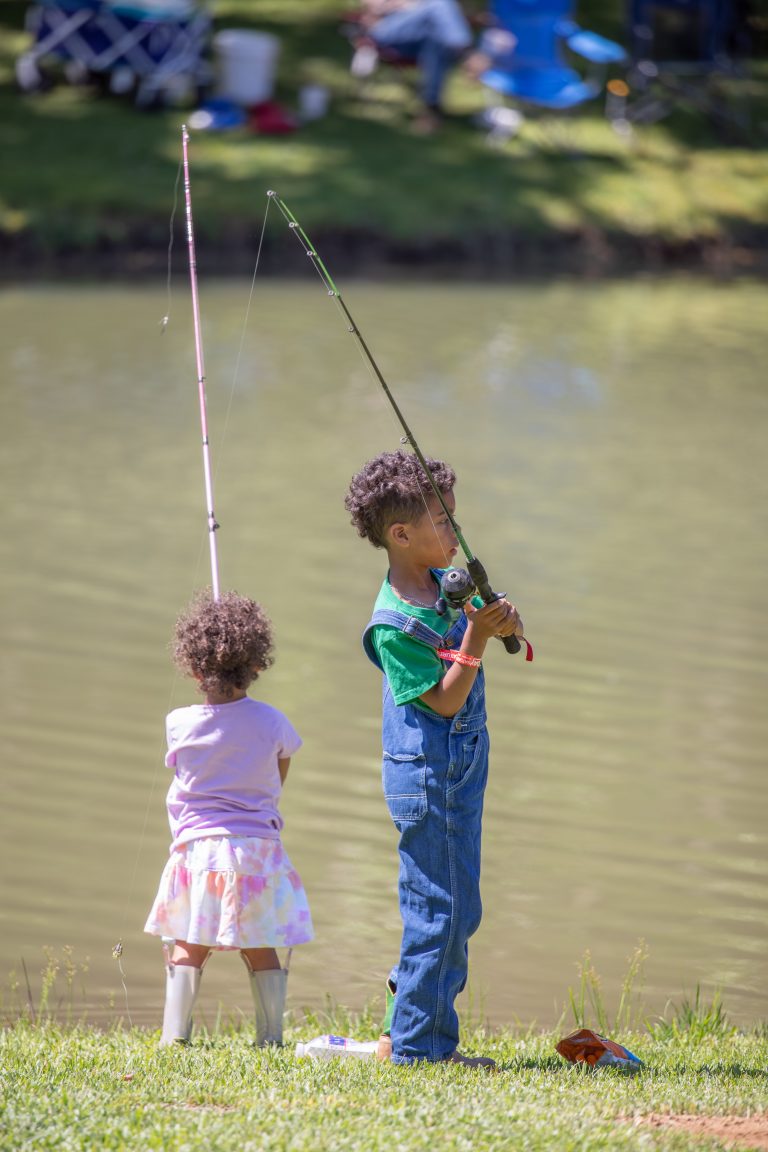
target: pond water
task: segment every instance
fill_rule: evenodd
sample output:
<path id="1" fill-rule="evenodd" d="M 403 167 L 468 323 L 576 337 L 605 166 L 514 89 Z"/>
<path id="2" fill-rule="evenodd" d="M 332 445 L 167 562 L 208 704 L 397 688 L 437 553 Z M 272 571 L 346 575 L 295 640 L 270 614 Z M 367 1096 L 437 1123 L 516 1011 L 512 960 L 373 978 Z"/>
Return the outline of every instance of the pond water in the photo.
<path id="1" fill-rule="evenodd" d="M 587 284 L 343 286 L 345 299 L 424 450 L 456 466 L 458 513 L 469 545 L 521 610 L 536 654 L 532 665 L 496 646 L 486 658 L 492 755 L 483 844 L 484 921 L 470 948 L 470 984 L 461 1011 L 497 1024 L 556 1025 L 588 951 L 609 1016 L 615 1014 L 630 957 L 642 943 L 648 955 L 631 1003 L 651 1016 L 697 992 L 709 1001 L 720 988 L 729 1017 L 745 1026 L 768 1016 L 768 650 L 767 285 L 669 279 Z M 60 977 L 52 1000 L 104 1025 L 121 1018 L 159 1026 L 164 983 L 159 943 L 141 932 L 167 852 L 163 716 L 196 695 L 169 665 L 168 644 L 175 617 L 195 588 L 210 582 L 189 284 L 181 277 L 169 293 L 149 287 L 8 287 L 0 294 L 4 529 L 0 538 L 2 778 L 0 982 L 6 1011 L 32 998 L 39 1003 L 47 954 L 74 967 L 72 991 Z M 307 883 L 317 939 L 293 954 L 289 1007 L 323 1009 L 330 999 L 358 1011 L 381 993 L 399 944 L 396 843 L 380 791 L 379 681 L 358 640 L 384 571 L 382 555 L 355 536 L 342 503 L 349 477 L 370 455 L 399 446 L 400 428 L 332 302 L 313 278 L 306 283 L 256 282 L 248 316 L 249 283 L 203 283 L 201 301 L 222 585 L 261 599 L 276 625 L 277 662 L 253 691 L 289 714 L 304 739 L 284 792 L 285 844 Z M 237 955 L 213 956 L 201 992 L 201 1019 L 251 1014 L 247 983 Z M 123 944 L 122 973 L 111 951 Z"/>

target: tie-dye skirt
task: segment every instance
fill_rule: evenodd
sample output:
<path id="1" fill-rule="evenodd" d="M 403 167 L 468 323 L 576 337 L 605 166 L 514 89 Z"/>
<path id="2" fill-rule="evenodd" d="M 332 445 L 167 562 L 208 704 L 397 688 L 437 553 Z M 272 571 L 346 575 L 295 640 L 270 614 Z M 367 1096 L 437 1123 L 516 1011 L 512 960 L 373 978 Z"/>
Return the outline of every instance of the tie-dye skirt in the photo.
<path id="1" fill-rule="evenodd" d="M 211 837 L 196 839 L 172 850 L 161 877 L 158 892 L 146 923 L 144 932 L 219 949 L 235 949 L 269 947 L 289 947 L 312 940 L 314 933 L 306 895 L 301 879 L 279 840 L 250 837 Z"/>

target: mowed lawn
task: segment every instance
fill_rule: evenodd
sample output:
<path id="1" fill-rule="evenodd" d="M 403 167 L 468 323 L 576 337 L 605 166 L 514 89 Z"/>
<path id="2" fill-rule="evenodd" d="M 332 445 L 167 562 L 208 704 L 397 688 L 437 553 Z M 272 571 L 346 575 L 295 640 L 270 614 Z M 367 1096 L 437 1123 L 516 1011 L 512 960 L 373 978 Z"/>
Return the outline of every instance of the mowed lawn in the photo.
<path id="1" fill-rule="evenodd" d="M 310 232 L 373 236 L 395 246 L 453 244 L 465 252 L 506 236 L 534 243 L 570 237 L 618 237 L 676 245 L 699 244 L 764 245 L 768 231 L 768 62 L 745 61 L 738 75 L 713 81 L 710 104 L 677 100 L 671 113 L 654 124 L 636 126 L 628 135 L 616 132 L 606 118 L 604 99 L 597 99 L 568 115 L 527 116 L 518 136 L 494 143 L 474 121 L 487 102 L 484 90 L 457 71 L 447 90 L 448 121 L 442 131 L 426 139 L 412 134 L 413 82 L 383 68 L 365 87 L 349 73 L 350 47 L 340 30 L 340 6 L 330 0 L 217 0 L 216 27 L 234 26 L 272 32 L 281 42 L 276 98 L 288 112 L 296 110 L 298 89 L 310 80 L 328 86 L 331 97 L 329 115 L 285 136 L 261 136 L 249 130 L 193 133 L 190 149 L 196 232 L 204 244 L 227 244 L 259 230 L 267 189 L 277 189 Z M 41 250 L 52 254 L 140 245 L 162 251 L 166 245 L 181 152 L 181 125 L 194 106 L 140 112 L 130 101 L 69 84 L 52 69 L 53 86 L 45 92 L 22 94 L 14 82 L 14 62 L 30 41 L 23 29 L 24 4 L 9 0 L 0 11 L 0 123 L 0 240 L 7 249 Z M 618 4 L 584 6 L 591 28 L 626 39 Z"/>

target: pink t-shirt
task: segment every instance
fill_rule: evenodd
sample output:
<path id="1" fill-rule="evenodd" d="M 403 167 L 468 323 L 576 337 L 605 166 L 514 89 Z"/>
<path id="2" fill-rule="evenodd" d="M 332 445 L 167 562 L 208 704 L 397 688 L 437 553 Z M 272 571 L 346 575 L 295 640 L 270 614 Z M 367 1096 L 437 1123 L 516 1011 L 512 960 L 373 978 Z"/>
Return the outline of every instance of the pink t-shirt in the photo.
<path id="1" fill-rule="evenodd" d="M 172 711 L 166 719 L 167 746 L 166 765 L 176 770 L 166 798 L 173 848 L 197 838 L 212 836 L 255 836 L 278 840 L 283 822 L 278 810 L 281 790 L 278 759 L 292 756 L 303 743 L 286 716 L 269 705 L 246 697 L 237 701 L 221 705 L 194 705 Z"/>

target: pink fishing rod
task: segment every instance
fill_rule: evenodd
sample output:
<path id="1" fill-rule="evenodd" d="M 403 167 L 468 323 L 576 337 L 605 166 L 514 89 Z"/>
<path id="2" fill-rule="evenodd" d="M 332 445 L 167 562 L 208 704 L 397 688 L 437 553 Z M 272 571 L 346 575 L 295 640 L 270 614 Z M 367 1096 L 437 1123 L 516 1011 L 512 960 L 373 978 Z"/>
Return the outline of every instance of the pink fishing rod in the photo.
<path id="1" fill-rule="evenodd" d="M 183 164 L 189 262 L 194 325 L 199 403 L 202 435 L 203 460 L 210 552 L 213 599 L 218 601 L 220 597 L 217 550 L 215 533 L 219 526 L 215 517 L 213 502 L 213 488 L 207 418 L 204 359 L 201 332 L 193 222 L 188 161 L 188 130 L 183 124 L 182 131 Z"/>

